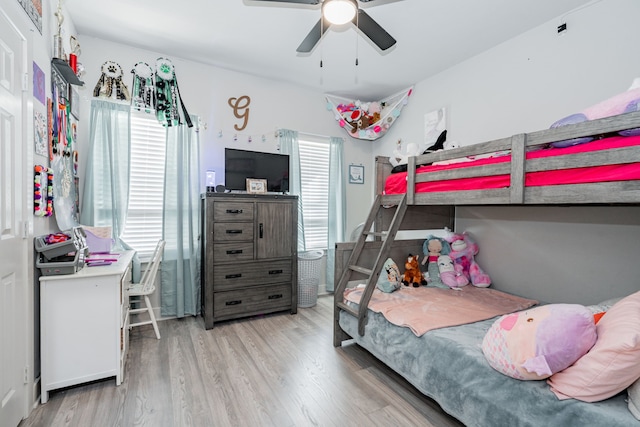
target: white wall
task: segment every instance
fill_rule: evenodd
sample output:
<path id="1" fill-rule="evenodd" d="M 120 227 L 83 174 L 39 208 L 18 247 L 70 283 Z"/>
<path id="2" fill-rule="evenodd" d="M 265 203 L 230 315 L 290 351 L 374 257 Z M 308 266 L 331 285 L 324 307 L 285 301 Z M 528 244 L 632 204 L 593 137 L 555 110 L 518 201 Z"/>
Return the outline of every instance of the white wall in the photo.
<path id="1" fill-rule="evenodd" d="M 370 159 L 368 181 L 372 182 L 372 142 L 356 140 L 348 136 L 337 124 L 332 113 L 327 110 L 323 93 L 317 93 L 295 86 L 256 77 L 173 57 L 167 57 L 173 62 L 182 98 L 190 114 L 198 115 L 207 127 L 200 132 L 201 148 L 202 190 L 204 190 L 204 174 L 206 170 L 215 170 L 217 183 L 224 183 L 224 147 L 270 152 L 276 152 L 278 147 L 274 133 L 279 127 L 308 133 L 345 138 L 345 164 L 361 163 L 363 159 Z M 81 39 L 82 54 L 79 60 L 86 67 L 85 88 L 81 90 L 82 118 L 88 118 L 92 93 L 100 75 L 100 67 L 107 59 L 119 63 L 123 69 L 127 86 L 131 89 L 132 77 L 130 71 L 137 62 L 143 61 L 155 67 L 156 58 L 167 55 L 162 53 L 147 51 L 83 35 Z M 347 185 L 348 211 L 355 213 L 348 216 L 347 233 L 366 217 L 367 212 L 361 208 L 371 204 L 371 186 Z M 238 98 L 245 95 L 251 98 L 248 127 L 241 131 L 235 131 L 234 125 L 242 126 L 242 120 L 236 118 L 227 102 L 230 97 Z M 79 174 L 83 178 L 87 152 L 85 148 L 88 137 L 88 121 L 86 120 L 79 130 L 80 140 L 80 159 Z M 247 142 L 250 135 L 253 142 Z"/>
<path id="2" fill-rule="evenodd" d="M 636 0 L 605 0 L 566 15 L 567 32 L 559 36 L 556 31 L 559 19 L 553 20 L 444 72 L 417 84 L 410 104 L 403 112 L 403 118 L 375 148 L 377 154 L 390 155 L 397 139 L 422 143 L 424 114 L 444 106 L 448 115 L 448 138 L 464 145 L 546 128 L 554 121 L 626 90 L 634 78 L 640 76 L 640 57 L 637 53 L 637 19 L 640 15 L 640 3 Z M 466 207 L 457 210 L 457 229 L 472 231 L 479 241 L 481 253 L 478 258 L 481 264 L 493 277 L 495 287 L 547 301 L 589 303 L 630 293 L 640 288 L 632 256 L 640 251 L 640 208 L 575 207 L 561 208 Z"/>

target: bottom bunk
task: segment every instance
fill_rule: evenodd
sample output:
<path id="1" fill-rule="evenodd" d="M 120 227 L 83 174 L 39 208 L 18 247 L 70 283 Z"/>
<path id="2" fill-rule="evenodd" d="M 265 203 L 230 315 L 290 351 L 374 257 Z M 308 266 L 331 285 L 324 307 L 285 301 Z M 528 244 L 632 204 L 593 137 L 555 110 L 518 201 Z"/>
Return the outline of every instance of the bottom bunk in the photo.
<path id="1" fill-rule="evenodd" d="M 358 319 L 342 311 L 338 314 L 339 328 L 357 343 L 406 379 L 420 391 L 438 402 L 445 411 L 467 425 L 480 427 L 493 426 L 633 426 L 639 423 L 629 410 L 625 391 L 601 402 L 589 403 L 573 399 L 559 400 L 551 390 L 546 381 L 522 381 L 507 376 L 493 369 L 486 360 L 481 347 L 483 339 L 494 322 L 495 318 L 462 325 L 431 330 L 418 337 L 409 328 L 397 326 L 387 321 L 383 315 L 369 310 L 366 332 L 362 337 L 358 332 Z"/>

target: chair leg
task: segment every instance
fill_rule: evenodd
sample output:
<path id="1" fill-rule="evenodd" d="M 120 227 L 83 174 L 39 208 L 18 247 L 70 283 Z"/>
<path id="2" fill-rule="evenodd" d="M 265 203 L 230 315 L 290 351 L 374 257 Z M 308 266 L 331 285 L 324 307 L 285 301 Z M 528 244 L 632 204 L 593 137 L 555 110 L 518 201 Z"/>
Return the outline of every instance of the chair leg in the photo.
<path id="1" fill-rule="evenodd" d="M 161 338 L 155 316 L 148 296 L 144 296 L 146 307 L 147 305 L 149 315 L 156 335 L 157 339 L 161 339 Z"/>

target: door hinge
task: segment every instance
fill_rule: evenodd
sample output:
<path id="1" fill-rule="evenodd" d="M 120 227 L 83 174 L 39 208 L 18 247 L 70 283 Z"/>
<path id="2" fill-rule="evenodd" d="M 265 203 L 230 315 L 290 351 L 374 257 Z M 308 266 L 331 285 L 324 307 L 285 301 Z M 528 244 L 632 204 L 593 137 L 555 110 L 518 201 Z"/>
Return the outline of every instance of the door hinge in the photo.
<path id="1" fill-rule="evenodd" d="M 26 73 L 24 75 L 23 73 L 22 86 L 22 91 L 24 92 L 28 91 L 29 87 L 29 75 L 30 74 Z"/>
<path id="2" fill-rule="evenodd" d="M 29 382 L 29 373 L 28 366 L 25 366 L 24 369 L 24 376 L 23 381 L 24 379 L 24 384 L 28 384 Z"/>

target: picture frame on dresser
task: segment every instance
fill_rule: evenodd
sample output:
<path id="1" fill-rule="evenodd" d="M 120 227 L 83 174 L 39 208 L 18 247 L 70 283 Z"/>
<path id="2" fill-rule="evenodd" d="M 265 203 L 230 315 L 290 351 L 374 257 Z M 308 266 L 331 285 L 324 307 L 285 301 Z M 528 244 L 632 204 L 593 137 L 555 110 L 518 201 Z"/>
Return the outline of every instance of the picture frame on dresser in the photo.
<path id="1" fill-rule="evenodd" d="M 265 194 L 267 187 L 267 179 L 258 179 L 246 178 L 246 189 L 247 193 L 252 194 Z"/>

